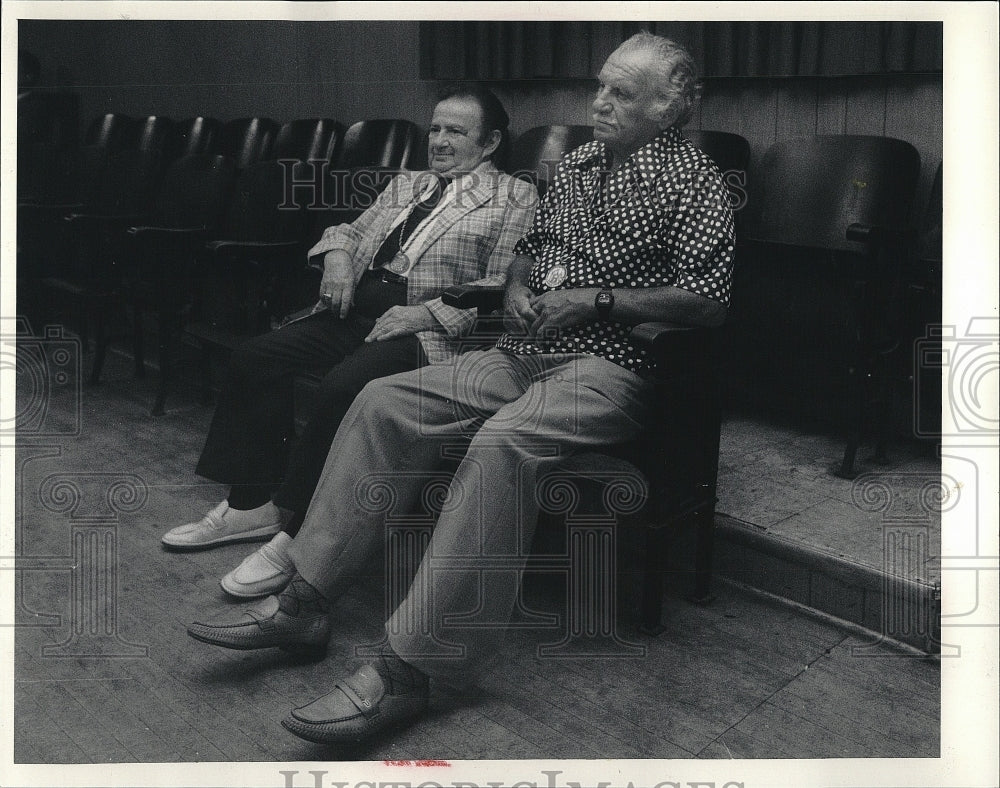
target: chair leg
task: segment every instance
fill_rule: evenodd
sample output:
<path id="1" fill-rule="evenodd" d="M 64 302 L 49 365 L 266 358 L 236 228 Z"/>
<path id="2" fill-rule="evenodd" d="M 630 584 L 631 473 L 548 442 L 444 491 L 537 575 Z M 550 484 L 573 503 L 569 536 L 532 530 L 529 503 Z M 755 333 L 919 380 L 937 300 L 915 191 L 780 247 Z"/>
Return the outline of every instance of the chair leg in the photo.
<path id="1" fill-rule="evenodd" d="M 201 349 L 200 363 L 201 369 L 200 368 L 201 385 L 200 400 L 202 405 L 210 405 L 213 400 L 211 385 L 211 352 L 206 342 Z"/>
<path id="2" fill-rule="evenodd" d="M 708 603 L 714 598 L 711 592 L 712 568 L 712 563 L 714 544 L 714 521 L 715 509 L 714 505 L 707 505 L 695 513 L 696 536 L 695 553 L 695 582 L 692 600 L 700 604 Z"/>
<path id="3" fill-rule="evenodd" d="M 838 477 L 852 480 L 855 476 L 855 463 L 858 449 L 860 445 L 864 422 L 865 384 L 866 374 L 857 363 L 850 371 L 848 402 L 848 437 L 840 467 L 833 473 Z"/>
<path id="4" fill-rule="evenodd" d="M 144 328 L 142 310 L 138 305 L 134 305 L 132 310 L 133 316 L 132 322 L 133 328 L 133 333 L 134 375 L 136 379 L 143 379 L 145 375 L 144 352 L 144 339 L 143 332 Z"/>
<path id="5" fill-rule="evenodd" d="M 663 563 L 667 539 L 666 528 L 648 528 L 646 532 L 642 591 L 640 632 L 650 636 L 657 636 L 665 630 L 662 620 L 664 586 Z"/>
<path id="6" fill-rule="evenodd" d="M 90 381 L 90 385 L 96 385 L 100 383 L 100 377 L 106 355 L 107 343 L 108 343 L 106 327 L 106 308 L 104 304 L 98 303 L 95 312 L 95 354 Z"/>
<path id="7" fill-rule="evenodd" d="M 892 379 L 888 366 L 888 360 L 885 355 L 880 354 L 875 382 L 876 391 L 875 395 L 874 420 L 874 434 L 875 446 L 871 460 L 874 465 L 885 465 L 889 464 L 888 447 L 893 431 L 893 413 L 894 397 Z"/>
<path id="8" fill-rule="evenodd" d="M 169 384 L 171 383 L 173 370 L 172 349 L 173 320 L 170 315 L 160 312 L 158 330 L 158 347 L 160 374 L 156 400 L 151 415 L 158 416 L 164 415 L 165 401 Z"/>
<path id="9" fill-rule="evenodd" d="M 85 353 L 89 351 L 90 345 L 90 324 L 89 315 L 85 307 L 81 305 L 76 311 L 82 348 Z"/>

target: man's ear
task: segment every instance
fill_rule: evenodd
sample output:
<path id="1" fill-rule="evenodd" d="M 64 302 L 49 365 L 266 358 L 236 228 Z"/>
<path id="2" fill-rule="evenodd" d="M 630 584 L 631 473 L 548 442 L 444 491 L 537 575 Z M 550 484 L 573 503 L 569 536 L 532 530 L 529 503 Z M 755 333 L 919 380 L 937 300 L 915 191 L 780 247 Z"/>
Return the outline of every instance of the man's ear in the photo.
<path id="1" fill-rule="evenodd" d="M 498 148 L 502 139 L 502 135 L 499 129 L 494 129 L 488 136 L 484 152 L 486 156 L 492 155 Z"/>
<path id="2" fill-rule="evenodd" d="M 658 117 L 657 122 L 661 131 L 671 127 L 680 115 L 680 98 L 675 99 L 663 102 L 657 106 Z"/>

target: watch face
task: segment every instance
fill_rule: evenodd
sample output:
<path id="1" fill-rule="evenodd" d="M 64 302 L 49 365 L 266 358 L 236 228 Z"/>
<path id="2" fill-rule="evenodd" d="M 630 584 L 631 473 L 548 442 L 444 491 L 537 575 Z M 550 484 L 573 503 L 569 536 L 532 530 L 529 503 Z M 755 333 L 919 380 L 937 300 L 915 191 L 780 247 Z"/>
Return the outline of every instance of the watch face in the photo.
<path id="1" fill-rule="evenodd" d="M 613 297 L 610 293 L 602 292 L 597 295 L 597 303 L 600 307 L 611 306 L 613 302 Z"/>

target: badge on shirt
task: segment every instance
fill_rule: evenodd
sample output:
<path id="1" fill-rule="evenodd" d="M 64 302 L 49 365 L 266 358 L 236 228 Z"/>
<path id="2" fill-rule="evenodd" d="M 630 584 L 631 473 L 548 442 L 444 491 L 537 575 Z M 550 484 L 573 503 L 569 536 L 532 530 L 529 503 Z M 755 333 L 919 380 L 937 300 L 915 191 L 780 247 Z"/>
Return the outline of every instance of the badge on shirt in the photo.
<path id="1" fill-rule="evenodd" d="M 405 252 L 399 251 L 393 257 L 386 266 L 391 272 L 398 274 L 403 274 L 410 268 L 410 262 Z"/>
<path id="2" fill-rule="evenodd" d="M 543 284 L 550 289 L 555 289 L 565 281 L 567 277 L 567 268 L 562 265 L 555 265 L 546 274 L 543 280 Z"/>

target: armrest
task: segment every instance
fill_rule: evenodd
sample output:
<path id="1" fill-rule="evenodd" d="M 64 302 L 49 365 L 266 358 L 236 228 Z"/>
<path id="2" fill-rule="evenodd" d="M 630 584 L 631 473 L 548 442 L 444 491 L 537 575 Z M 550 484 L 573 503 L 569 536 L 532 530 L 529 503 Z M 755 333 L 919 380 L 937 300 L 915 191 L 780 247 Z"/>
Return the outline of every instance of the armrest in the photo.
<path id="1" fill-rule="evenodd" d="M 663 348 L 668 344 L 677 341 L 680 337 L 689 338 L 697 332 L 706 332 L 710 329 L 665 322 L 649 322 L 638 324 L 633 327 L 630 337 L 638 346 L 656 351 Z"/>
<path id="2" fill-rule="evenodd" d="M 272 242 L 258 241 L 213 240 L 206 243 L 204 247 L 206 251 L 218 257 L 234 258 L 262 263 L 273 263 L 285 261 L 291 254 L 299 251 L 301 247 L 300 241 L 276 241 Z"/>
<path id="3" fill-rule="evenodd" d="M 493 287 L 461 285 L 449 288 L 442 293 L 442 301 L 446 305 L 462 309 L 476 309 L 487 312 L 502 308 L 504 288 L 499 286 Z"/>
<path id="4" fill-rule="evenodd" d="M 154 226 L 132 226 L 127 228 L 125 232 L 134 244 L 134 249 L 138 251 L 152 259 L 156 259 L 178 253 L 193 254 L 199 251 L 203 243 L 207 230 L 203 227 L 196 227 L 174 228 Z"/>
<path id="5" fill-rule="evenodd" d="M 689 369 L 710 367 L 716 354 L 714 348 L 716 338 L 720 332 L 720 328 L 697 327 L 665 322 L 648 322 L 635 325 L 629 337 L 640 347 L 649 350 L 655 357 L 658 364 L 671 365 L 679 362 Z"/>
<path id="6" fill-rule="evenodd" d="M 290 249 L 299 245 L 298 241 L 255 242 L 249 241 L 215 240 L 205 243 L 206 249 L 214 252 L 225 251 L 254 251 L 261 250 L 265 251 L 274 250 L 280 251 Z"/>
<path id="7" fill-rule="evenodd" d="M 125 227 L 136 224 L 143 219 L 147 218 L 147 214 L 100 214 L 75 212 L 67 214 L 65 218 L 67 222 L 88 222 L 97 224 L 118 225 Z"/>
<path id="8" fill-rule="evenodd" d="M 153 226 L 132 226 L 127 228 L 126 232 L 131 235 L 137 238 L 155 238 L 160 237 L 165 238 L 188 237 L 199 235 L 203 235 L 206 231 L 206 227 L 192 227 L 176 228 Z"/>
<path id="9" fill-rule="evenodd" d="M 906 244 L 912 241 L 916 234 L 912 229 L 900 227 L 888 227 L 877 225 L 872 225 L 855 222 L 846 227 L 845 236 L 848 240 L 872 245 L 884 243 Z"/>

